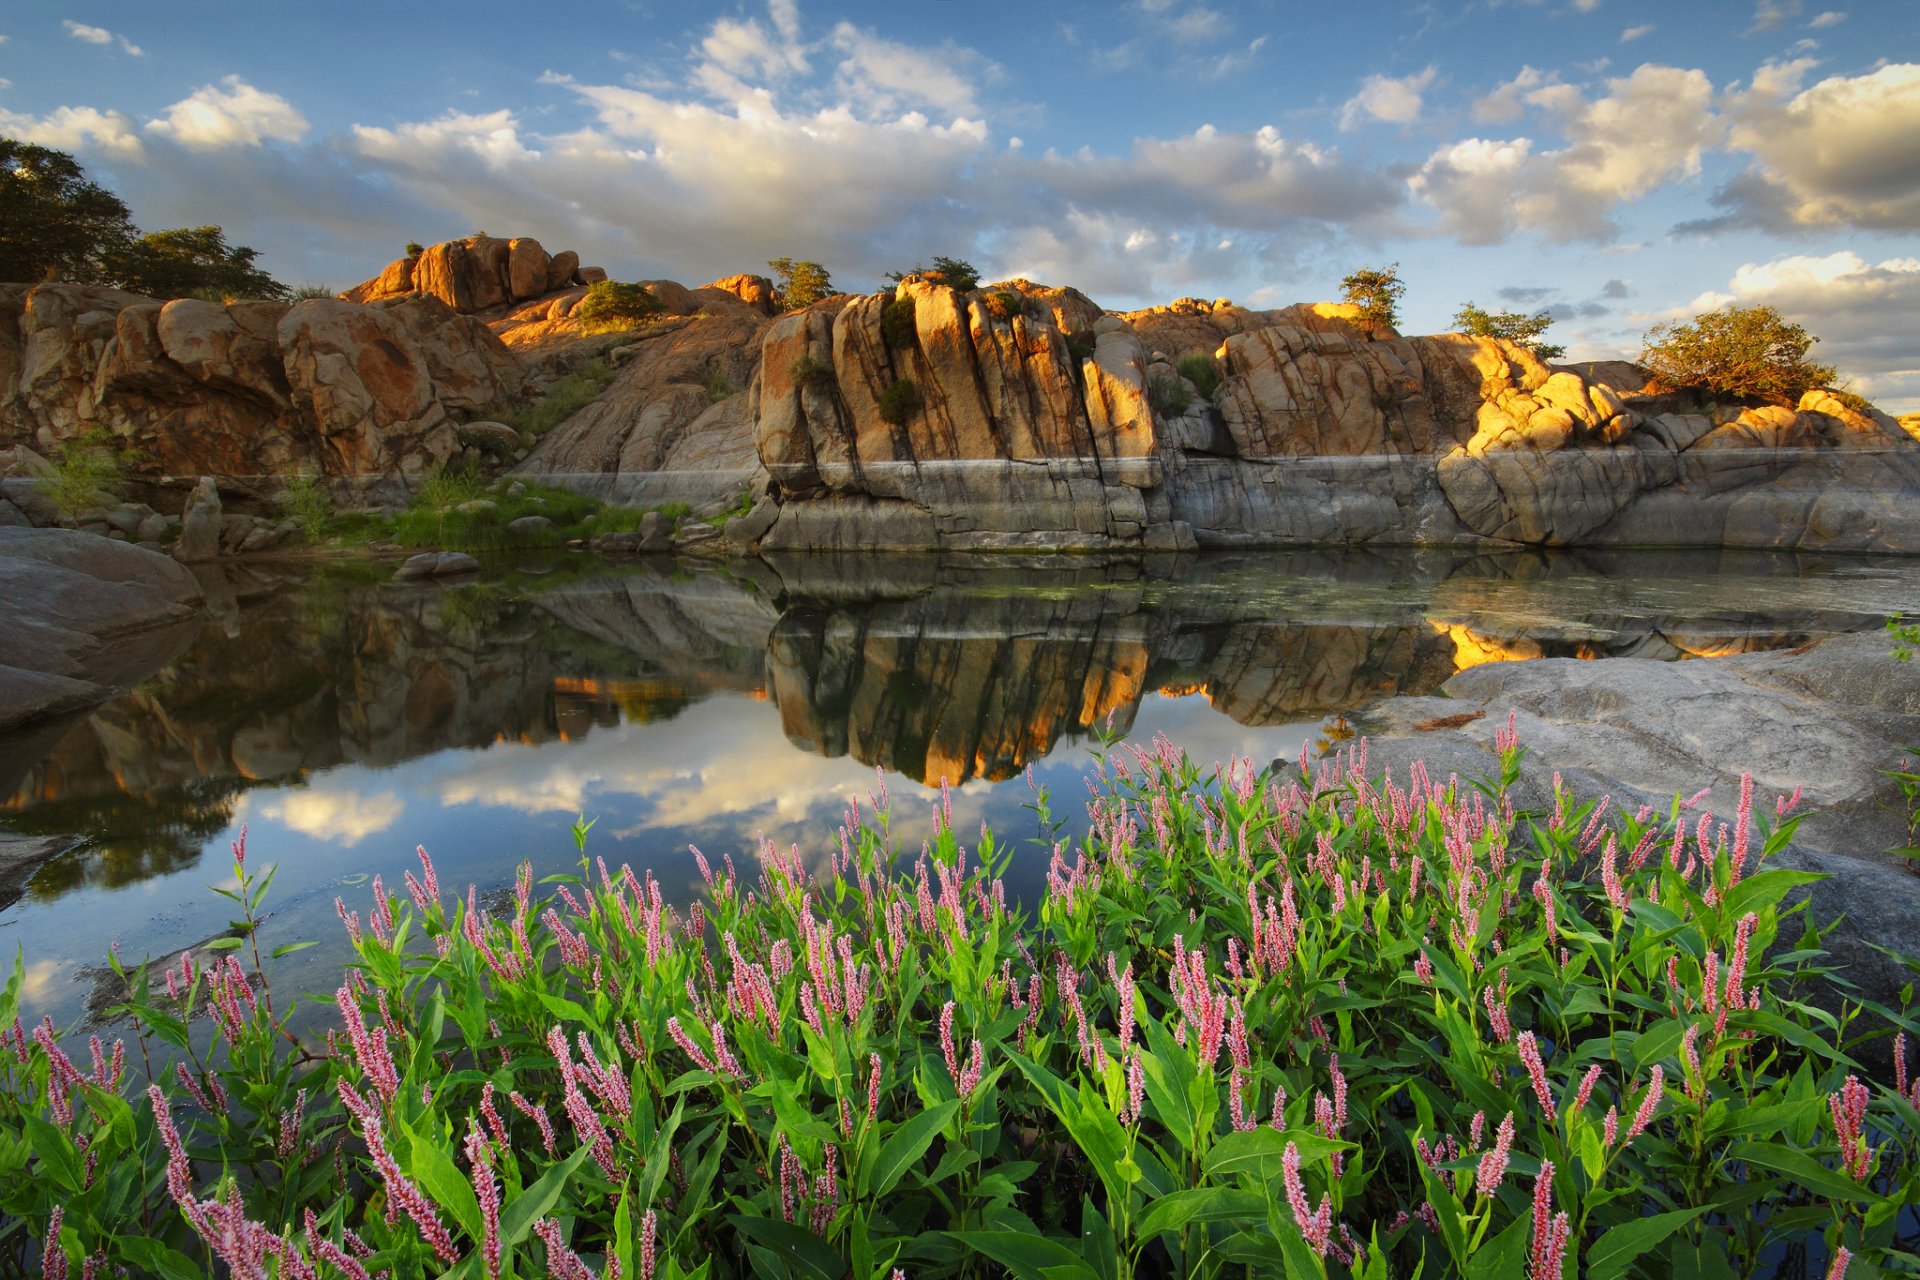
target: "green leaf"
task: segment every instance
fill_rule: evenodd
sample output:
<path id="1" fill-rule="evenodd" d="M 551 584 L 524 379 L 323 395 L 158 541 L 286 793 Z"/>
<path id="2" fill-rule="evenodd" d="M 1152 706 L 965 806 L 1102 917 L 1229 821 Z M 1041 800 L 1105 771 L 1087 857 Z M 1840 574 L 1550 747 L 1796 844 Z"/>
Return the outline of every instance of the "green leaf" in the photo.
<path id="1" fill-rule="evenodd" d="M 1017 1231 L 946 1232 L 949 1238 L 1000 1263 L 1022 1280 L 1064 1280 L 1069 1277 L 1098 1280 L 1096 1273 L 1083 1259 L 1055 1239 Z"/>
<path id="2" fill-rule="evenodd" d="M 1265 1184 L 1280 1178 L 1285 1149 L 1290 1143 L 1297 1146 L 1304 1166 L 1327 1160 L 1334 1153 L 1356 1149 L 1354 1144 L 1327 1138 L 1317 1133 L 1297 1130 L 1277 1131 L 1265 1126 L 1253 1130 L 1231 1132 L 1218 1139 L 1208 1153 L 1204 1167 L 1207 1176 L 1215 1182 L 1246 1174 Z"/>
<path id="3" fill-rule="evenodd" d="M 825 1242 L 802 1226 L 774 1219 L 742 1215 L 729 1215 L 728 1220 L 751 1238 L 777 1251 L 781 1257 L 799 1266 L 819 1280 L 839 1280 L 845 1269 L 843 1263 Z"/>
<path id="4" fill-rule="evenodd" d="M 1622 1223 L 1606 1231 L 1587 1253 L 1587 1280 L 1615 1280 L 1626 1275 L 1633 1263 L 1674 1232 L 1708 1210 L 1711 1205 L 1701 1205 Z"/>
<path id="5" fill-rule="evenodd" d="M 270 958 L 277 959 L 287 955 L 296 953 L 318 945 L 318 940 L 307 940 L 283 944 L 272 949 L 270 953 Z"/>
<path id="6" fill-rule="evenodd" d="M 1239 1188 L 1223 1187 L 1200 1187 L 1175 1191 L 1154 1201 L 1140 1218 L 1137 1228 L 1138 1237 L 1148 1238 L 1179 1228 L 1190 1222 L 1211 1222 L 1246 1221 L 1257 1223 L 1264 1217 L 1266 1204 L 1265 1195 Z"/>
<path id="7" fill-rule="evenodd" d="M 159 1276 L 167 1280 L 204 1280 L 206 1271 L 189 1258 L 150 1237 L 128 1233 L 115 1236 L 112 1245 L 114 1252 L 118 1257 L 134 1264 L 140 1273 Z"/>
<path id="8" fill-rule="evenodd" d="M 1805 1153 L 1769 1142 L 1736 1143 L 1727 1150 L 1725 1157 L 1782 1173 L 1809 1190 L 1840 1202 L 1869 1202 L 1880 1199 L 1872 1190 L 1831 1169 Z"/>
<path id="9" fill-rule="evenodd" d="M 1481 1248 L 1473 1255 L 1466 1268 L 1466 1280 L 1526 1280 L 1525 1272 L 1530 1240 L 1532 1214 L 1531 1209 L 1513 1222 L 1491 1242 Z"/>
<path id="10" fill-rule="evenodd" d="M 1453 1194 L 1423 1159 L 1415 1162 L 1421 1173 L 1428 1201 L 1433 1207 L 1440 1226 L 1441 1239 L 1454 1263 L 1455 1269 L 1464 1269 L 1469 1251 L 1465 1224 L 1460 1205 Z"/>
<path id="11" fill-rule="evenodd" d="M 507 1204 L 502 1211 L 500 1232 L 503 1249 L 510 1250 L 530 1235 L 535 1222 L 548 1215 L 559 1200 L 569 1179 L 590 1154 L 591 1149 L 583 1146 L 565 1160 L 552 1166 L 538 1180 Z"/>
<path id="12" fill-rule="evenodd" d="M 933 1141 L 959 1109 L 959 1101 L 947 1101 L 928 1108 L 904 1123 L 888 1137 L 879 1150 L 874 1171 L 873 1197 L 884 1196 L 893 1189 L 908 1169 L 919 1161 Z"/>
<path id="13" fill-rule="evenodd" d="M 427 1194 L 449 1211 L 471 1240 L 478 1241 L 483 1237 L 483 1225 L 479 1203 L 471 1183 L 458 1171 L 444 1142 L 401 1125 L 411 1138 L 409 1172 Z"/>

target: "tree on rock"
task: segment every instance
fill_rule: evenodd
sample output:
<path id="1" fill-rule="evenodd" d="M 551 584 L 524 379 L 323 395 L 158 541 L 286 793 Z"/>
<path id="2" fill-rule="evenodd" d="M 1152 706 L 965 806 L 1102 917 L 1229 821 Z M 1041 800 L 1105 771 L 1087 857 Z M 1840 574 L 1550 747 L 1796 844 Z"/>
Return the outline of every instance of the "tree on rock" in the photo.
<path id="1" fill-rule="evenodd" d="M 909 276 L 926 276 L 938 278 L 940 282 L 960 292 L 969 292 L 977 288 L 980 282 L 980 273 L 969 261 L 942 255 L 933 258 L 933 265 L 929 267 L 917 264 L 906 272 L 890 272 L 887 277 L 897 283 Z"/>
<path id="2" fill-rule="evenodd" d="M 1799 325 L 1788 322 L 1773 306 L 1729 307 L 1696 316 L 1692 323 L 1661 323 L 1646 331 L 1641 361 L 1661 381 L 1672 387 L 1699 386 L 1721 395 L 1795 402 L 1807 391 L 1835 381 L 1835 367 L 1806 360 L 1807 351 L 1818 340 Z"/>
<path id="3" fill-rule="evenodd" d="M 604 280 L 593 283 L 571 314 L 591 328 L 601 331 L 613 331 L 640 327 L 663 312 L 663 304 L 641 284 Z"/>
<path id="4" fill-rule="evenodd" d="M 799 310 L 831 295 L 833 291 L 828 271 L 817 262 L 782 257 L 767 261 L 779 279 L 775 296 L 776 308 L 785 311 Z"/>
<path id="5" fill-rule="evenodd" d="M 0 282 L 35 283 L 53 277 L 85 282 L 102 281 L 107 275 L 106 259 L 131 244 L 137 235 L 128 208 L 117 196 L 87 179 L 81 166 L 66 153 L 0 136 Z"/>
<path id="6" fill-rule="evenodd" d="M 195 228 L 182 228 L 140 235 L 125 250 L 109 255 L 110 271 L 118 287 L 157 298 L 199 296 L 216 301 L 247 298 L 280 300 L 291 296 L 288 288 L 252 265 L 258 252 L 246 246 L 227 246 L 222 228 L 212 225 Z"/>
<path id="7" fill-rule="evenodd" d="M 1487 312 L 1468 300 L 1452 318 L 1456 331 L 1476 336 L 1505 340 L 1526 348 L 1543 361 L 1558 359 L 1565 355 L 1565 346 L 1540 342 L 1540 337 L 1555 321 L 1544 309 L 1530 316 L 1511 311 Z"/>
<path id="8" fill-rule="evenodd" d="M 1364 321 L 1376 327 L 1394 329 L 1398 326 L 1397 304 L 1406 287 L 1397 275 L 1397 262 L 1384 269 L 1363 268 L 1342 279 L 1344 301 L 1359 307 Z"/>

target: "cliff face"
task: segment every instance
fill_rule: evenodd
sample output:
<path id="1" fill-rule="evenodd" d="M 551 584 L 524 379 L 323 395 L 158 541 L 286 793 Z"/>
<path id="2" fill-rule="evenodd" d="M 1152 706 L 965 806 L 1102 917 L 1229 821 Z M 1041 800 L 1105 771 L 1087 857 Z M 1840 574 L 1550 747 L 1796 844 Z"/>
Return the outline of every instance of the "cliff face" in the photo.
<path id="1" fill-rule="evenodd" d="M 485 325 L 428 296 L 409 296 L 365 306 L 332 299 L 218 304 L 191 299 L 161 302 L 111 290 L 69 285 L 0 286 L 0 447 L 22 444 L 46 452 L 73 436 L 104 429 L 144 456 L 142 465 L 163 474 L 250 477 L 309 471 L 340 475 L 419 474 L 445 461 L 458 449 L 455 419 L 520 387 L 522 365 Z"/>
<path id="2" fill-rule="evenodd" d="M 1117 316 L 1075 291 L 1017 280 L 964 293 L 918 276 L 876 295 L 832 297 L 802 311 L 774 317 L 770 281 L 743 275 L 696 289 L 649 280 L 663 316 L 633 333 L 591 343 L 575 312 L 599 272 L 527 239 L 472 238 L 434 246 L 336 298 L 288 304 L 165 302 L 77 286 L 0 286 L 0 444 L 46 449 L 101 427 L 127 441 L 156 472 L 244 477 L 308 470 L 344 476 L 419 475 L 459 455 L 458 423 L 524 387 L 536 393 L 583 356 L 604 353 L 620 370 L 601 397 L 547 434 L 520 470 L 626 503 L 726 507 L 746 491 L 759 503 L 745 540 L 764 549 L 1119 548 L 1355 543 L 1792 547 L 1823 550 L 1920 550 L 1920 446 L 1909 425 L 1816 391 L 1794 406 L 1716 403 L 1698 394 L 1662 394 L 1625 361 L 1550 368 L 1516 345 L 1460 335 L 1406 337 L 1366 324 L 1352 306 L 1314 303 L 1265 312 L 1195 299 Z"/>

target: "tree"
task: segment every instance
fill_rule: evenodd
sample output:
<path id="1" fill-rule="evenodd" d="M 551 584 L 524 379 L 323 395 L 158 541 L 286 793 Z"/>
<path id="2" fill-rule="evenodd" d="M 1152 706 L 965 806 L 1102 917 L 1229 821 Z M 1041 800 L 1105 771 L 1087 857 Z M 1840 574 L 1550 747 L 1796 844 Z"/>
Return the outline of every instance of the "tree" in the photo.
<path id="1" fill-rule="evenodd" d="M 109 273 L 118 287 L 157 298 L 195 297 L 286 299 L 290 294 L 288 288 L 252 265 L 258 252 L 246 246 L 227 246 L 222 228 L 212 225 L 195 228 L 180 228 L 141 235 L 124 249 L 108 256 Z"/>
<path id="2" fill-rule="evenodd" d="M 252 264 L 258 253 L 247 246 L 228 246 L 218 225 L 142 234 L 132 222 L 129 209 L 117 196 L 87 179 L 81 166 L 69 154 L 0 136 L 0 281 L 30 283 L 56 278 L 79 283 L 108 285 L 165 299 L 207 293 L 223 296 L 285 298 L 289 290 Z"/>
<path id="3" fill-rule="evenodd" d="M 831 295 L 833 291 L 828 271 L 817 262 L 782 257 L 767 261 L 768 265 L 779 278 L 775 299 L 776 307 L 786 311 L 798 310 Z"/>
<path id="4" fill-rule="evenodd" d="M 940 278 L 941 282 L 961 292 L 970 291 L 978 287 L 981 279 L 979 271 L 969 261 L 940 255 L 934 258 L 932 267 L 928 267 L 917 264 L 907 272 L 889 272 L 888 279 L 898 282 L 911 275 L 922 275 Z"/>
<path id="5" fill-rule="evenodd" d="M 53 276 L 83 282 L 105 280 L 104 258 L 128 246 L 137 235 L 128 207 L 115 195 L 87 179 L 81 166 L 66 153 L 0 136 L 0 282 L 36 283 Z"/>
<path id="6" fill-rule="evenodd" d="M 1343 278 L 1342 284 L 1344 300 L 1361 308 L 1363 320 L 1376 327 L 1392 329 L 1398 326 L 1397 303 L 1405 292 L 1405 286 L 1398 276 L 1396 261 L 1383 270 L 1363 268 Z"/>
<path id="7" fill-rule="evenodd" d="M 1795 402 L 1809 389 L 1831 384 L 1837 376 L 1834 367 L 1808 361 L 1805 354 L 1818 339 L 1801 326 L 1788 322 L 1773 306 L 1729 307 L 1698 315 L 1691 324 L 1665 323 L 1655 325 L 1644 335 L 1641 361 L 1658 379 L 1672 387 L 1699 386 L 1721 395 Z"/>
<path id="8" fill-rule="evenodd" d="M 1477 336 L 1506 340 L 1529 350 L 1543 361 L 1558 359 L 1565 355 L 1565 346 L 1539 342 L 1539 338 L 1555 321 L 1544 309 L 1530 316 L 1511 311 L 1487 312 L 1469 300 L 1462 305 L 1453 318 L 1456 331 Z"/>

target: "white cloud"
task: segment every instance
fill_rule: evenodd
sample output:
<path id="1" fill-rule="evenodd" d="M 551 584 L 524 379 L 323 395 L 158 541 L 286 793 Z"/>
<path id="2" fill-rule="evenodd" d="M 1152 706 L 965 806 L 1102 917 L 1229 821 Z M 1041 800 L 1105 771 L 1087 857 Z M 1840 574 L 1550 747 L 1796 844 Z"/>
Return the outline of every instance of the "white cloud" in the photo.
<path id="1" fill-rule="evenodd" d="M 1811 20 L 1808 25 L 1814 29 L 1828 29 L 1846 20 L 1848 16 L 1847 12 L 1837 11 L 1824 11 Z"/>
<path id="2" fill-rule="evenodd" d="M 95 45 L 105 46 L 117 43 L 130 56 L 139 57 L 144 56 L 144 51 L 125 37 L 103 28 L 87 25 L 71 20 L 64 20 L 62 25 L 72 38 Z"/>
<path id="3" fill-rule="evenodd" d="M 1516 76 L 1477 100 L 1473 108 L 1474 120 L 1485 123 L 1511 123 L 1522 118 L 1535 93 L 1544 86 L 1557 83 L 1557 77 L 1551 77 L 1530 65 L 1524 65 Z"/>
<path id="4" fill-rule="evenodd" d="M 843 56 L 835 71 L 837 86 L 847 100 L 870 114 L 891 114 L 910 107 L 930 108 L 950 117 L 971 117 L 979 114 L 977 89 L 972 79 L 959 68 L 977 60 L 958 49 L 925 49 L 894 42 L 844 22 L 835 27 L 830 42 Z"/>
<path id="5" fill-rule="evenodd" d="M 207 85 L 168 107 L 162 116 L 148 123 L 147 129 L 190 148 L 255 147 L 267 140 L 298 142 L 308 131 L 308 120 L 285 99 L 252 86 L 237 76 L 226 76 L 219 87 Z"/>
<path id="6" fill-rule="evenodd" d="M 368 795 L 350 791 L 336 791 L 317 786 L 309 789 L 292 791 L 261 805 L 262 814 L 302 834 L 351 848 L 369 836 L 390 829 L 405 811 L 405 803 L 391 791 Z"/>
<path id="7" fill-rule="evenodd" d="M 1772 30 L 1784 25 L 1798 16 L 1802 8 L 1801 0 L 1757 0 L 1752 28 L 1759 31 Z"/>
<path id="8" fill-rule="evenodd" d="M 1583 13 L 1591 13 L 1599 8 L 1603 0 L 1573 0 L 1575 9 Z"/>
<path id="9" fill-rule="evenodd" d="M 1652 24 L 1640 24 L 1627 27 L 1620 36 L 1620 43 L 1624 44 L 1640 39 L 1656 30 L 1656 26 Z"/>
<path id="10" fill-rule="evenodd" d="M 92 107 L 66 107 L 62 106 L 42 118 L 0 109 L 0 131 L 30 143 L 70 152 L 90 147 L 116 159 L 135 161 L 145 160 L 145 149 L 132 120 L 119 111 L 102 111 Z"/>
<path id="11" fill-rule="evenodd" d="M 1618 204 L 1638 199 L 1671 180 L 1699 173 L 1703 153 L 1721 140 L 1726 127 L 1713 110 L 1714 89 L 1704 72 L 1648 63 L 1626 77 L 1608 80 L 1605 95 L 1592 99 L 1575 86 L 1546 82 L 1520 87 L 1511 100 L 1535 107 L 1553 120 L 1568 145 L 1559 149 L 1540 149 L 1529 137 L 1503 141 L 1472 138 L 1440 147 L 1408 182 L 1411 191 L 1438 211 L 1442 226 L 1467 243 L 1496 243 L 1514 230 L 1536 231 L 1555 241 L 1606 241 L 1618 232 L 1610 213 Z"/>
<path id="12" fill-rule="evenodd" d="M 1437 77 L 1437 67 L 1429 66 L 1420 72 L 1397 78 L 1377 74 L 1366 77 L 1360 90 L 1342 106 L 1339 121 L 1341 130 L 1351 130 L 1371 120 L 1403 125 L 1418 122 L 1423 106 L 1423 95 Z"/>
<path id="13" fill-rule="evenodd" d="M 482 115 L 450 112 L 433 121 L 404 124 L 392 129 L 355 125 L 353 132 L 360 152 L 367 157 L 413 168 L 429 165 L 451 152 L 479 159 L 494 174 L 540 157 L 541 152 L 525 147 L 520 140 L 518 122 L 511 112 L 504 109 Z"/>
<path id="14" fill-rule="evenodd" d="M 1732 95 L 1727 111 L 1733 122 L 1730 146 L 1753 153 L 1758 166 L 1721 188 L 1713 203 L 1731 211 L 1723 217 L 1689 225 L 1691 229 L 1710 231 L 1741 225 L 1776 231 L 1838 226 L 1894 231 L 1920 230 L 1920 63 L 1889 64 L 1863 76 L 1832 76 L 1802 90 L 1799 85 L 1815 63 L 1805 59 L 1761 68 L 1745 91 Z"/>

